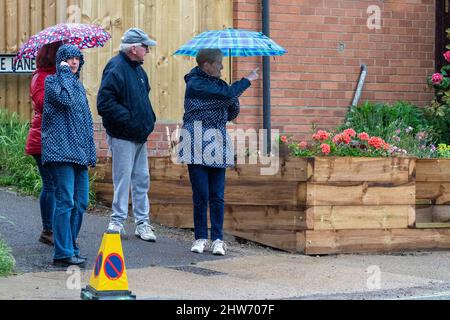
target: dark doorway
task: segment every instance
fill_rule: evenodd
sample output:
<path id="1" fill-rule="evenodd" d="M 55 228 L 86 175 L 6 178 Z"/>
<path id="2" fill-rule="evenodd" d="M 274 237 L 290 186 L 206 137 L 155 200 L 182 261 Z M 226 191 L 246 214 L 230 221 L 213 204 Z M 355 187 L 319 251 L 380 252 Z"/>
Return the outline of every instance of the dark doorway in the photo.
<path id="1" fill-rule="evenodd" d="M 447 38 L 445 31 L 450 28 L 450 0 L 437 0 L 436 3 L 436 70 L 438 71 L 443 67 L 445 60 L 442 54 L 447 50 L 445 45 L 450 44 L 450 39 Z"/>

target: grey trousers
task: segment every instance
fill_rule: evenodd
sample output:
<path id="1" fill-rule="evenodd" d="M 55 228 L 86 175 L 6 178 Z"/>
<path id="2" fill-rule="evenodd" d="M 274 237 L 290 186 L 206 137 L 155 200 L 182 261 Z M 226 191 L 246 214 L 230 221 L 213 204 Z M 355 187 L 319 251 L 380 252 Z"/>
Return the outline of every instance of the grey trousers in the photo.
<path id="1" fill-rule="evenodd" d="M 112 154 L 112 175 L 114 187 L 114 194 L 112 208 L 111 223 L 122 224 L 128 216 L 129 194 L 131 184 L 132 206 L 136 225 L 145 222 L 150 223 L 150 208 L 148 194 L 150 183 L 150 178 L 147 153 L 147 143 L 141 144 L 128 141 L 107 136 L 107 140 Z"/>

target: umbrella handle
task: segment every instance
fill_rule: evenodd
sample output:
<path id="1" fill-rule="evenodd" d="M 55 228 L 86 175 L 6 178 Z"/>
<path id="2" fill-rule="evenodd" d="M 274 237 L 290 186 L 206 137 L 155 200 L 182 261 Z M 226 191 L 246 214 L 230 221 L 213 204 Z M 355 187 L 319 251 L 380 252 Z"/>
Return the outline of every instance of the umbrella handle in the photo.
<path id="1" fill-rule="evenodd" d="M 231 86 L 232 82 L 232 61 L 231 52 L 231 48 L 229 48 L 229 83 Z"/>

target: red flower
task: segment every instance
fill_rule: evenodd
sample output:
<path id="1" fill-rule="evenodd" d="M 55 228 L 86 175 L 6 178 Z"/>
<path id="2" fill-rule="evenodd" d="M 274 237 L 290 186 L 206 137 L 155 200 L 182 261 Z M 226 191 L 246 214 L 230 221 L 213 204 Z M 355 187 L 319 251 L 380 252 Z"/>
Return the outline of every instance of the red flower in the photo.
<path id="1" fill-rule="evenodd" d="M 351 141 L 351 137 L 347 134 L 344 132 L 345 133 L 338 134 L 332 139 L 333 143 L 337 144 L 342 143 L 349 144 Z"/>
<path id="2" fill-rule="evenodd" d="M 380 149 L 386 145 L 387 145 L 385 141 L 381 138 L 377 137 L 373 137 L 369 139 L 368 144 L 371 146 L 377 148 L 375 149 Z"/>
<path id="3" fill-rule="evenodd" d="M 305 150 L 307 146 L 307 142 L 305 141 L 303 141 L 299 143 L 298 146 L 299 148 L 304 150 L 304 148 Z"/>
<path id="4" fill-rule="evenodd" d="M 350 128 L 345 130 L 344 131 L 343 133 L 351 137 L 355 137 L 356 135 L 356 133 L 354 129 Z"/>
<path id="5" fill-rule="evenodd" d="M 286 143 L 288 142 L 287 136 L 281 136 L 280 139 L 281 142 Z"/>
<path id="6" fill-rule="evenodd" d="M 322 152 L 326 155 L 328 155 L 331 151 L 331 149 L 329 145 L 327 144 L 321 144 L 321 147 L 320 145 Z"/>
<path id="7" fill-rule="evenodd" d="M 436 74 L 433 74 L 431 78 L 432 82 L 434 85 L 438 85 L 442 82 L 443 78 L 442 74 L 438 73 L 434 73 Z"/>
<path id="8" fill-rule="evenodd" d="M 446 51 L 443 55 L 447 62 L 450 62 L 450 51 Z"/>
<path id="9" fill-rule="evenodd" d="M 368 141 L 370 139 L 369 135 L 365 132 L 363 132 L 359 134 L 358 137 L 361 141 Z"/>
<path id="10" fill-rule="evenodd" d="M 313 135 L 313 139 L 320 141 L 323 141 L 329 138 L 329 133 L 323 130 L 318 130 L 318 132 L 317 133 Z"/>

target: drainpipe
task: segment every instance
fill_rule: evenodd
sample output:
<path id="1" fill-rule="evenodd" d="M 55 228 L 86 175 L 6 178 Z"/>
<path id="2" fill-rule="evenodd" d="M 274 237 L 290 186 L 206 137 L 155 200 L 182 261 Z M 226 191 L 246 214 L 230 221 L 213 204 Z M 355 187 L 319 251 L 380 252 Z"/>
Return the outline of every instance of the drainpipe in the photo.
<path id="1" fill-rule="evenodd" d="M 271 151 L 271 108 L 270 85 L 270 57 L 263 57 L 263 129 L 265 129 L 266 134 L 266 138 L 263 151 L 264 150 L 268 156 Z M 262 0 L 262 31 L 265 36 L 270 37 L 270 0 Z"/>
<path id="2" fill-rule="evenodd" d="M 368 70 L 366 65 L 362 63 L 361 68 L 360 76 L 359 80 L 355 94 L 353 99 L 352 106 L 352 107 L 356 107 L 358 105 L 362 92 L 362 90 L 364 85 L 365 79 L 367 75 Z"/>

